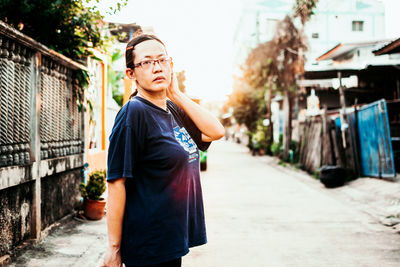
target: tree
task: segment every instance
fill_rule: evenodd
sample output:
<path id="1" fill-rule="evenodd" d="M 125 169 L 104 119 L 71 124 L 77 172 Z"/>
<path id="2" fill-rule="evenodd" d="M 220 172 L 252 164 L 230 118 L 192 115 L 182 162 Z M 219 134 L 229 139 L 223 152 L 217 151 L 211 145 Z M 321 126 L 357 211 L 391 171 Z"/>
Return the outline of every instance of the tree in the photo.
<path id="1" fill-rule="evenodd" d="M 288 16 L 278 25 L 274 39 L 275 43 L 283 50 L 283 70 L 281 80 L 284 87 L 284 109 L 286 117 L 285 120 L 285 127 L 283 137 L 283 158 L 287 160 L 291 143 L 292 129 L 293 99 L 296 80 L 298 76 L 304 73 L 305 55 L 304 55 L 307 48 L 307 40 L 304 34 L 304 28 L 305 24 L 310 18 L 314 14 L 313 11 L 319 0 L 297 0 L 295 1 L 293 18 L 299 17 L 302 25 L 302 29 L 297 29 L 294 24 L 292 18 Z"/>
<path id="2" fill-rule="evenodd" d="M 305 60 L 304 53 L 307 50 L 306 39 L 302 31 L 297 29 L 294 24 L 291 17 L 287 16 L 278 24 L 276 32 L 272 42 L 278 49 L 273 61 L 276 61 L 277 70 L 277 77 L 278 87 L 283 94 L 284 100 L 283 104 L 285 117 L 284 123 L 283 142 L 283 153 L 282 157 L 286 160 L 288 157 L 290 148 L 292 132 L 292 126 L 291 124 L 292 120 L 293 98 L 296 85 L 296 77 L 304 72 L 304 64 Z"/>
<path id="3" fill-rule="evenodd" d="M 243 79 L 255 92 L 264 89 L 265 93 L 261 98 L 266 100 L 267 117 L 271 122 L 271 114 L 270 109 L 272 93 L 279 91 L 283 94 L 284 98 L 285 124 L 283 138 L 283 158 L 287 159 L 289 152 L 291 141 L 292 130 L 291 126 L 292 116 L 293 97 L 296 86 L 296 78 L 304 72 L 305 55 L 304 54 L 307 49 L 306 38 L 302 29 L 299 30 L 295 25 L 292 17 L 288 15 L 283 20 L 278 23 L 273 39 L 269 42 L 263 43 L 254 48 L 248 56 L 246 63 L 243 69 Z M 303 26 L 312 14 L 318 0 L 296 0 L 293 17 L 299 17 Z M 269 127 L 269 135 L 272 136 L 272 127 Z M 249 114 L 252 114 L 253 110 L 248 110 Z M 258 119 L 251 118 L 255 121 Z"/>
<path id="4" fill-rule="evenodd" d="M 78 62 L 85 64 L 87 57 L 93 56 L 93 49 L 105 50 L 109 45 L 110 38 L 103 34 L 102 28 L 104 25 L 102 21 L 103 17 L 98 10 L 97 4 L 99 0 L 22 0 L 0 0 L 0 19 L 15 28 L 39 42 L 60 53 Z M 87 88 L 89 81 L 89 76 L 87 72 L 83 70 L 78 70 L 73 73 L 73 78 L 79 86 L 74 87 L 74 93 L 78 100 L 78 106 L 79 110 L 85 109 L 84 103 L 83 90 Z M 118 0 L 113 7 L 109 8 L 109 13 L 114 13 L 120 10 L 122 6 L 127 4 L 127 0 Z M 91 102 L 87 99 L 87 104 L 92 111 Z"/>
<path id="5" fill-rule="evenodd" d="M 303 51 L 307 50 L 305 39 L 301 31 L 296 28 L 290 16 L 286 16 L 283 20 L 278 23 L 275 34 L 272 40 L 268 42 L 260 44 L 249 54 L 244 68 L 243 77 L 247 84 L 256 90 L 263 89 L 267 93 L 260 98 L 266 101 L 267 117 L 271 122 L 271 97 L 273 92 L 280 91 L 284 97 L 284 108 L 286 117 L 283 144 L 284 146 L 283 157 L 287 158 L 291 141 L 291 125 L 293 89 L 295 87 L 296 75 L 300 73 L 304 70 L 304 62 Z M 269 127 L 268 133 L 270 142 L 272 142 L 272 127 Z"/>
<path id="6" fill-rule="evenodd" d="M 263 117 L 266 111 L 266 107 L 263 98 L 264 90 L 260 89 L 259 90 L 255 90 L 247 84 L 238 79 L 235 79 L 234 89 L 232 93 L 229 98 L 229 104 L 234 107 L 233 116 L 239 124 L 244 124 L 251 133 L 255 131 L 257 127 L 257 120 L 261 117 Z"/>
<path id="7" fill-rule="evenodd" d="M 305 24 L 310 18 L 314 13 L 313 11 L 317 4 L 319 0 L 296 0 L 296 2 L 294 6 L 294 18 L 299 17 L 303 26 L 305 25 Z"/>
<path id="8" fill-rule="evenodd" d="M 96 48 L 102 48 L 105 44 L 106 37 L 102 35 L 101 29 L 103 17 L 98 10 L 96 4 L 100 0 L 28 0 L 0 0 L 0 19 L 39 42 L 60 53 L 70 58 L 79 62 L 84 62 L 85 58 L 92 55 L 91 49 Z M 116 7 L 110 9 L 110 13 L 120 10 L 121 6 L 126 4 L 128 0 L 121 0 L 116 3 Z"/>
<path id="9" fill-rule="evenodd" d="M 261 103 L 266 103 L 265 107 L 266 113 L 266 117 L 271 123 L 271 100 L 273 91 L 276 91 L 276 87 L 274 83 L 278 71 L 278 67 L 273 59 L 276 58 L 277 49 L 273 42 L 266 42 L 259 45 L 254 49 L 249 54 L 243 69 L 243 78 L 246 83 L 255 90 L 261 90 L 265 93 L 263 95 L 259 95 Z M 267 149 L 272 145 L 273 125 L 270 123 L 267 134 Z M 260 118 L 253 118 L 255 122 Z M 256 107 L 259 111 L 260 108 Z"/>

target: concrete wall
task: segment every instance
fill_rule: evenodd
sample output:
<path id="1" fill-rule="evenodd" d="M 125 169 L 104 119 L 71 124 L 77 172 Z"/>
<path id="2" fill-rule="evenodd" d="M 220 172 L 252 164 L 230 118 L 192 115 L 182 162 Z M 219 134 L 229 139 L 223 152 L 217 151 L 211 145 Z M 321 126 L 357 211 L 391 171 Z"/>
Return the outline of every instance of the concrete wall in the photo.
<path id="1" fill-rule="evenodd" d="M 31 229 L 32 209 L 31 209 L 33 202 L 33 190 L 34 182 L 30 181 L 22 184 L 4 189 L 0 191 L 0 241 L 0 255 L 4 255 L 22 241 L 30 237 Z"/>
<path id="2" fill-rule="evenodd" d="M 8 254 L 6 253 L 13 249 L 23 241 L 32 237 L 32 232 L 34 232 L 33 213 L 36 211 L 35 206 L 35 180 L 32 179 L 32 167 L 18 167 L 0 168 L 0 177 L 3 182 L 3 188 L 0 188 L 0 255 Z M 83 174 L 82 170 L 83 162 L 83 154 L 76 155 L 41 161 L 40 176 L 40 206 L 41 217 L 40 230 L 43 230 L 55 222 L 73 211 L 80 198 L 79 185 L 83 180 Z M 12 176 L 19 171 L 16 171 L 17 168 L 21 172 L 25 171 L 26 175 L 19 179 L 20 176 Z M 5 179 L 8 183 L 6 187 Z"/>
<path id="3" fill-rule="evenodd" d="M 0 257 L 8 253 L 26 239 L 39 240 L 44 229 L 71 212 L 79 198 L 79 183 L 83 180 L 84 148 L 84 117 L 76 105 L 77 97 L 72 91 L 82 89 L 72 82 L 73 72 L 85 67 L 51 50 L 0 21 Z"/>
<path id="4" fill-rule="evenodd" d="M 83 180 L 82 172 L 81 168 L 70 170 L 70 171 L 57 174 L 52 176 L 41 178 L 41 217 L 42 221 L 41 226 L 42 230 L 63 217 L 71 213 L 78 203 L 80 198 L 79 185 Z"/>

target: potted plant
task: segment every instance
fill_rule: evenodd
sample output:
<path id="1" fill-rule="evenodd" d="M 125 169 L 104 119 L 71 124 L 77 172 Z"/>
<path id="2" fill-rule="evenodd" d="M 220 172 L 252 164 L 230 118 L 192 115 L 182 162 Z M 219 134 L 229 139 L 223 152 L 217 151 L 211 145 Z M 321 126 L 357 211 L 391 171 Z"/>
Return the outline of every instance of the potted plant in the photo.
<path id="1" fill-rule="evenodd" d="M 84 200 L 84 215 L 88 218 L 94 220 L 98 220 L 102 218 L 104 214 L 105 204 L 106 206 L 106 201 L 100 196 L 105 192 L 106 188 L 106 171 L 102 170 L 98 170 L 100 171 L 95 171 L 89 174 L 89 179 L 87 184 L 81 183 L 79 187 L 81 193 Z"/>

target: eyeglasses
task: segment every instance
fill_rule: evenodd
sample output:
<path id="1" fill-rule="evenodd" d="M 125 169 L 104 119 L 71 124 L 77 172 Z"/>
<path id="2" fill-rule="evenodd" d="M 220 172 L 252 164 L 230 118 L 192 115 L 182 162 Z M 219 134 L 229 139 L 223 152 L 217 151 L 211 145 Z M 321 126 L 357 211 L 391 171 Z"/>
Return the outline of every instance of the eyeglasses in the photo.
<path id="1" fill-rule="evenodd" d="M 153 60 L 148 60 L 142 61 L 134 65 L 135 69 L 137 67 L 142 67 L 143 70 L 147 70 L 153 67 L 156 63 L 156 62 L 162 67 L 166 67 L 170 64 L 171 60 L 171 58 L 169 57 L 165 57 L 161 58 Z"/>

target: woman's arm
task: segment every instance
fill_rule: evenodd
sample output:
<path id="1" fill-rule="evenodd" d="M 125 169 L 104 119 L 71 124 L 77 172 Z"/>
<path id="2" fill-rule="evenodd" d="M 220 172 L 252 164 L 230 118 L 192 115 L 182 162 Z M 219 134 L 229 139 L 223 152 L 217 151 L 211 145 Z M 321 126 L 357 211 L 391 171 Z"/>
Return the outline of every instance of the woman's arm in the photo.
<path id="1" fill-rule="evenodd" d="M 199 105 L 190 99 L 178 89 L 178 82 L 175 75 L 173 76 L 170 88 L 167 90 L 167 94 L 168 98 L 185 111 L 185 112 L 195 124 L 202 133 L 202 141 L 208 142 L 212 141 L 217 140 L 223 137 L 225 133 L 225 129 L 215 116 L 210 112 Z"/>
<path id="2" fill-rule="evenodd" d="M 121 239 L 122 235 L 122 226 L 125 207 L 126 198 L 125 183 L 126 178 L 120 178 L 108 182 L 108 189 L 107 212 L 107 223 L 108 231 L 109 247 L 106 253 L 103 266 L 115 266 L 122 267 L 120 252 Z"/>

